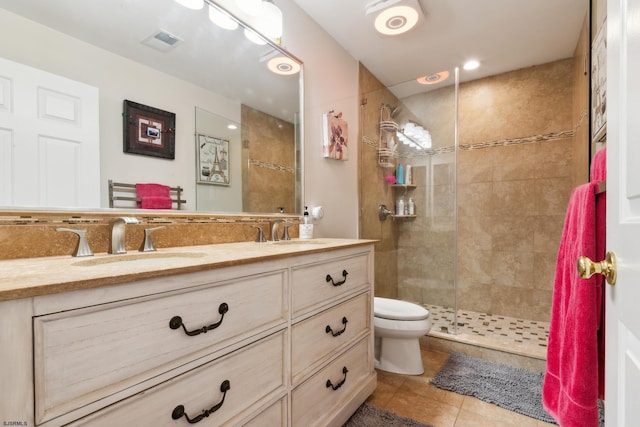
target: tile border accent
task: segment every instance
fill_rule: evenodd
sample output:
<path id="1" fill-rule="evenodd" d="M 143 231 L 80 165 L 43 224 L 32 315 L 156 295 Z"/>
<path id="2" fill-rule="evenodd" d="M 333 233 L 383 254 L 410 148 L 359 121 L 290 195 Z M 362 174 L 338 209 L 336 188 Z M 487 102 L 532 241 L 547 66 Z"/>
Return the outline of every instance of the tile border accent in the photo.
<path id="1" fill-rule="evenodd" d="M 566 130 L 563 131 L 517 138 L 511 138 L 500 140 L 488 141 L 471 144 L 459 144 L 459 151 L 467 151 L 486 148 L 502 147 L 552 141 L 575 137 L 575 130 Z M 399 153 L 394 150 L 394 157 L 399 158 L 405 158 L 431 156 L 442 154 L 451 153 L 455 151 L 455 146 L 448 146 L 439 148 Z M 362 143 L 376 148 L 378 147 L 378 143 L 371 138 L 364 136 L 362 138 Z"/>

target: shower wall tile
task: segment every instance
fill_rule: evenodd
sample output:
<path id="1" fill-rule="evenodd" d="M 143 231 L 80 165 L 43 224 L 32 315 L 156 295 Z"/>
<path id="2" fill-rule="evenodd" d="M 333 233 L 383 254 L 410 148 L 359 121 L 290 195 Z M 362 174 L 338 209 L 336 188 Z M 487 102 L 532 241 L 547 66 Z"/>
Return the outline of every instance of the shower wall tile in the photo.
<path id="1" fill-rule="evenodd" d="M 534 277 L 532 281 L 532 287 L 535 289 L 552 291 L 554 287 L 555 269 L 557 261 L 557 254 L 553 252 L 546 252 L 542 253 L 533 253 L 534 271 Z"/>
<path id="2" fill-rule="evenodd" d="M 494 203 L 492 200 L 493 186 L 493 182 L 482 182 L 478 183 L 461 184 L 457 186 L 458 217 L 475 216 L 484 216 L 493 215 Z"/>
<path id="3" fill-rule="evenodd" d="M 534 197 L 536 193 L 536 183 L 531 180 L 520 180 L 516 181 L 497 181 L 493 183 L 493 190 L 491 204 L 491 214 L 497 216 L 503 217 L 528 215 L 535 211 L 536 207 L 536 201 Z"/>
<path id="4" fill-rule="evenodd" d="M 459 94 L 459 132 L 461 144 L 468 144 L 549 133 L 554 131 L 572 129 L 566 125 L 571 123 L 572 105 L 572 73 L 574 64 L 571 58 L 541 65 L 522 69 L 461 84 Z"/>
<path id="5" fill-rule="evenodd" d="M 536 210 L 535 211 L 537 215 L 551 215 L 566 211 L 571 193 L 573 188 L 570 177 L 562 178 L 547 178 L 538 180 L 534 189 Z"/>
<path id="6" fill-rule="evenodd" d="M 465 243 L 461 243 L 458 247 L 458 258 L 459 260 L 457 269 L 458 277 L 458 287 L 462 287 L 461 283 L 475 284 L 473 283 L 491 285 L 494 281 L 494 273 L 491 259 L 494 255 L 492 251 L 481 251 L 470 249 Z"/>
<path id="7" fill-rule="evenodd" d="M 546 178 L 559 177 L 566 178 L 571 176 L 572 172 L 572 165 L 574 161 L 573 150 L 573 138 L 566 138 L 558 140 L 532 144 L 534 151 L 531 164 L 535 165 L 535 171 L 534 178 Z"/>
<path id="8" fill-rule="evenodd" d="M 525 256 L 521 253 L 508 252 L 504 251 L 493 251 L 491 261 L 493 275 L 493 286 L 499 286 L 517 288 L 531 288 L 534 274 L 534 265 L 533 258 L 528 254 Z"/>
<path id="9" fill-rule="evenodd" d="M 493 182 L 501 182 L 519 180 L 528 180 L 534 178 L 538 166 L 534 160 L 538 144 L 522 144 L 498 148 L 490 151 L 497 151 L 495 158 L 497 163 L 493 169 Z"/>
<path id="10" fill-rule="evenodd" d="M 457 180 L 458 184 L 464 184 L 484 182 L 492 182 L 495 166 L 495 150 L 491 149 L 476 149 L 474 150 L 466 150 L 460 151 L 458 159 L 459 163 Z"/>
<path id="11" fill-rule="evenodd" d="M 527 216 L 506 216 L 504 217 L 493 217 L 492 240 L 494 251 L 525 252 L 532 253 L 534 246 L 535 223 Z"/>
<path id="12" fill-rule="evenodd" d="M 493 246 L 493 231 L 495 218 L 488 216 L 467 216 L 458 220 L 458 244 L 459 248 L 466 248 L 471 251 L 490 251 Z"/>
<path id="13" fill-rule="evenodd" d="M 557 253 L 559 246 L 560 238 L 563 229 L 565 216 L 562 212 L 556 215 L 542 215 L 533 217 L 534 237 L 534 252 L 539 253 L 551 253 L 555 256 Z"/>
<path id="14" fill-rule="evenodd" d="M 493 285 L 489 284 L 481 284 L 474 281 L 469 282 L 459 279 L 456 294 L 458 308 L 464 307 L 465 310 L 476 311 L 486 313 L 493 313 L 492 308 L 492 293 Z"/>

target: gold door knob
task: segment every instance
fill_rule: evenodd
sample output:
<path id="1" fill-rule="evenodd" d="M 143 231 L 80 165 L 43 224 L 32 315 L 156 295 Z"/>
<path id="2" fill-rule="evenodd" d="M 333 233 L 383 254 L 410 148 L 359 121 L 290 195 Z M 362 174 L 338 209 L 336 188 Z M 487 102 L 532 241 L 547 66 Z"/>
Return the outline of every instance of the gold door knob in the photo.
<path id="1" fill-rule="evenodd" d="M 600 274 L 605 276 L 606 280 L 610 285 L 614 285 L 617 277 L 616 272 L 616 257 L 614 252 L 607 252 L 606 255 L 605 260 L 598 262 L 594 262 L 587 257 L 581 256 L 578 258 L 577 265 L 578 272 L 581 278 L 586 279 L 590 278 L 594 274 Z"/>

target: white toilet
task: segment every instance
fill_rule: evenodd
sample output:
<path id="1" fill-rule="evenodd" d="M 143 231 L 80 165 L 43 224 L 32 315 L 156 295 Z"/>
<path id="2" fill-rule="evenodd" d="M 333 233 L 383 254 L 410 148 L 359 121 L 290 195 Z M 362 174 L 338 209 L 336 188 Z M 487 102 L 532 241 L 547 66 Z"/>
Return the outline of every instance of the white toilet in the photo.
<path id="1" fill-rule="evenodd" d="M 425 308 L 416 304 L 394 299 L 375 297 L 374 304 L 375 367 L 381 370 L 400 374 L 421 375 L 424 371 L 419 343 L 419 337 L 427 334 L 432 326 L 429 317 L 429 311 Z"/>

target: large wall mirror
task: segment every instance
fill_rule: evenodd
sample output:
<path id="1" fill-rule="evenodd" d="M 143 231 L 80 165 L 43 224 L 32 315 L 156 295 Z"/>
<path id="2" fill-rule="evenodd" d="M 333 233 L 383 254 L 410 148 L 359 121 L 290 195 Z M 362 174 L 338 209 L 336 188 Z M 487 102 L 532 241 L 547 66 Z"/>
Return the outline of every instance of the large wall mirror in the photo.
<path id="1" fill-rule="evenodd" d="M 203 9 L 193 11 L 172 0 L 96 0 L 44 2 L 40 0 L 0 0 L 0 27 L 12 36 L 0 39 L 0 59 L 55 75 L 97 89 L 98 125 L 96 167 L 86 172 L 68 172 L 65 176 L 79 175 L 81 180 L 90 183 L 95 202 L 53 201 L 47 194 L 73 192 L 65 187 L 68 180 L 43 179 L 38 176 L 44 166 L 55 171 L 50 176 L 56 176 L 55 167 L 72 171 L 70 156 L 61 155 L 55 160 L 42 161 L 37 141 L 31 158 L 37 166 L 31 176 L 34 183 L 44 183 L 33 200 L 20 197 L 22 183 L 29 179 L 26 175 L 12 182 L 6 176 L 0 177 L 0 207 L 68 208 L 104 208 L 108 206 L 108 181 L 131 183 L 157 183 L 183 187 L 187 210 L 212 212 L 299 213 L 301 194 L 302 77 L 301 62 L 276 44 L 262 37 L 249 41 L 241 17 L 236 19 L 231 0 L 206 1 Z M 123 152 L 123 105 L 124 99 L 175 114 L 175 159 L 170 159 Z M 215 12 L 224 14 L 240 25 L 235 29 L 223 29 L 209 17 Z M 19 143 L 15 134 L 0 135 L 0 150 L 7 150 Z M 15 106 L 22 93 L 13 91 Z"/>

